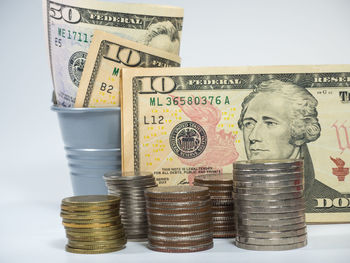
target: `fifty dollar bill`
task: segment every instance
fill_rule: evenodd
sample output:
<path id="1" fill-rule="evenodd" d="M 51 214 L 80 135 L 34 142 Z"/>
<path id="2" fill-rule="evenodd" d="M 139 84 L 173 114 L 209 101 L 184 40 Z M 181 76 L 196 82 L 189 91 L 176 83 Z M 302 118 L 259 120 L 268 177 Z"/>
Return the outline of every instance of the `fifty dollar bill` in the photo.
<path id="1" fill-rule="evenodd" d="M 74 106 L 77 91 L 94 30 L 101 30 L 112 33 L 124 38 L 142 43 L 146 45 L 165 50 L 178 55 L 182 28 L 183 16 L 183 8 L 154 5 L 138 4 L 126 4 L 112 3 L 88 0 L 43 0 L 44 17 L 47 35 L 50 61 L 52 74 L 57 102 L 59 106 L 68 107 Z"/>
<path id="2" fill-rule="evenodd" d="M 174 54 L 170 53 L 121 38 L 112 34 L 96 30 L 89 51 L 82 76 L 76 98 L 75 107 L 120 107 L 119 95 L 120 75 L 120 69 L 127 67 L 180 67 L 180 57 Z"/>
<path id="3" fill-rule="evenodd" d="M 295 66 L 178 69 L 125 69 L 123 73 L 122 104 L 122 153 L 123 169 L 129 171 L 136 170 L 153 172 L 157 179 L 159 185 L 173 185 L 191 183 L 196 175 L 207 173 L 232 172 L 232 163 L 238 160 L 257 159 L 273 159 L 304 158 L 306 210 L 308 222 L 350 222 L 350 66 Z"/>

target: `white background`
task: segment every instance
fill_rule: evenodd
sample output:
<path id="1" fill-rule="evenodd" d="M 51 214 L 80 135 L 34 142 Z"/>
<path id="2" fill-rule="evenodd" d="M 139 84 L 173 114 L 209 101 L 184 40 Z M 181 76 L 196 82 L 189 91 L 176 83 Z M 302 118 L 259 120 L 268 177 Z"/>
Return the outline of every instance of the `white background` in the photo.
<path id="1" fill-rule="evenodd" d="M 256 252 L 239 249 L 232 245 L 232 240 L 215 240 L 215 248 L 204 252 L 189 254 L 169 254 L 150 252 L 143 243 L 128 243 L 127 248 L 120 252 L 102 255 L 77 255 L 64 252 L 65 235 L 59 214 L 61 198 L 72 195 L 68 169 L 56 114 L 50 111 L 52 86 L 47 54 L 40 0 L 0 0 L 0 55 L 1 111 L 0 162 L 1 166 L 0 199 L 0 262 L 125 262 L 173 262 L 177 261 L 206 262 L 350 262 L 350 224 L 309 226 L 309 244 L 306 248 L 284 252 Z M 303 64 L 345 64 L 350 62 L 350 32 L 350 1 L 344 0 L 295 0 L 291 1 L 279 0 L 199 0 L 137 0 L 143 3 L 167 4 L 185 7 L 185 16 L 181 47 L 181 55 L 184 67 L 211 66 L 268 65 Z"/>

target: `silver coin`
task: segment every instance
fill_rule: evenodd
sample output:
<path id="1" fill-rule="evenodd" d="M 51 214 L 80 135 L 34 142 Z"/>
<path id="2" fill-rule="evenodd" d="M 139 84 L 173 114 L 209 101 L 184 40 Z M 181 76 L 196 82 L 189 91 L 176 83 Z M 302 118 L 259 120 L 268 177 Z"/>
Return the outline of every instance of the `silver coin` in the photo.
<path id="1" fill-rule="evenodd" d="M 135 225 L 131 227 L 125 226 L 125 231 L 126 229 L 127 233 L 144 233 L 148 232 L 148 225 L 146 224 L 133 224 Z"/>
<path id="2" fill-rule="evenodd" d="M 257 199 L 255 200 L 251 200 L 235 199 L 235 205 L 241 207 L 241 206 L 246 207 L 244 206 L 253 207 L 265 207 L 267 208 L 272 207 L 297 206 L 304 205 L 305 201 L 303 197 L 298 197 L 300 198 L 284 199 L 272 199 L 264 200 L 266 199 L 261 200 Z"/>
<path id="3" fill-rule="evenodd" d="M 131 226 L 134 225 L 136 223 L 146 223 L 147 225 L 148 220 L 146 216 L 146 215 L 143 217 L 134 217 L 136 216 L 125 218 L 126 219 L 125 221 L 123 217 L 123 222 L 122 222 L 124 226 L 127 226 L 129 223 Z"/>
<path id="4" fill-rule="evenodd" d="M 260 169 L 280 168 L 284 168 L 292 166 L 303 166 L 303 160 L 301 159 L 283 159 L 277 160 L 279 159 L 273 160 L 269 159 L 263 160 L 265 159 L 261 159 L 259 160 L 252 160 L 238 161 L 234 163 L 233 164 L 233 168 L 236 169 L 244 169 L 248 168 L 253 169 L 251 168 Z"/>
<path id="5" fill-rule="evenodd" d="M 291 237 L 271 238 L 254 238 L 237 236 L 236 239 L 238 242 L 247 244 L 258 245 L 285 245 L 298 243 L 303 242 L 308 239 L 307 238 L 307 234 Z"/>
<path id="6" fill-rule="evenodd" d="M 294 230 L 282 231 L 248 231 L 238 230 L 237 233 L 238 236 L 246 237 L 259 238 L 272 238 L 289 237 L 302 235 L 307 233 L 306 227 L 303 228 Z"/>
<path id="7" fill-rule="evenodd" d="M 294 224 L 305 223 L 305 216 L 298 217 L 294 218 L 282 219 L 271 219 L 267 220 L 245 219 L 239 218 L 239 216 L 238 215 L 235 219 L 235 221 L 238 225 L 253 226 L 279 226 L 290 225 Z"/>
<path id="8" fill-rule="evenodd" d="M 131 212 L 137 212 L 141 213 L 145 211 L 146 211 L 146 207 L 145 203 L 144 206 L 138 205 L 136 205 L 132 203 L 127 203 L 129 204 L 125 204 L 128 206 L 122 206 L 120 209 L 120 211 Z"/>
<path id="9" fill-rule="evenodd" d="M 139 208 L 146 207 L 146 201 L 144 200 L 127 199 L 126 199 L 122 202 L 122 203 L 120 207 L 122 209 L 128 209 L 132 210 L 134 208 Z"/>
<path id="10" fill-rule="evenodd" d="M 307 240 L 303 241 L 303 242 L 286 245 L 253 245 L 242 243 L 241 243 L 236 240 L 235 243 L 236 246 L 243 249 L 261 251 L 278 251 L 289 250 L 294 249 L 301 248 L 307 245 Z"/>
<path id="11" fill-rule="evenodd" d="M 233 169 L 233 182 L 237 176 L 252 175 L 250 176 L 257 175 L 263 176 L 265 175 L 272 174 L 276 175 L 281 174 L 298 173 L 303 174 L 304 170 L 303 171 L 303 167 L 289 167 L 288 169 L 282 168 L 284 169 L 260 169 L 262 170 L 254 169 L 244 169 L 236 170 L 238 169 Z"/>
<path id="12" fill-rule="evenodd" d="M 144 242 L 148 240 L 147 236 L 145 237 L 127 237 L 127 241 L 130 242 Z"/>
<path id="13" fill-rule="evenodd" d="M 271 232 L 276 231 L 278 232 L 283 231 L 294 230 L 306 227 L 306 223 L 300 223 L 296 224 L 287 225 L 279 226 L 273 225 L 267 226 L 269 225 L 263 226 L 258 226 L 248 225 L 250 226 L 244 225 L 238 225 L 236 224 L 235 226 L 237 230 L 250 231 L 269 231 Z"/>
<path id="14" fill-rule="evenodd" d="M 260 174 L 256 173 L 248 174 L 247 173 L 241 174 L 237 174 L 232 177 L 234 177 L 234 181 L 255 182 L 259 182 L 274 181 L 278 180 L 279 181 L 300 180 L 304 179 L 303 178 L 303 173 L 299 172 L 293 172 L 295 173 L 289 172 L 291 173 L 274 173 Z"/>
<path id="15" fill-rule="evenodd" d="M 301 185 L 297 185 L 299 186 L 282 187 L 276 188 L 262 188 L 248 187 L 242 188 L 244 187 L 233 187 L 233 192 L 236 194 L 251 194 L 258 195 L 260 194 L 265 195 L 286 194 L 290 194 L 298 192 L 303 192 L 303 186 Z"/>
<path id="16" fill-rule="evenodd" d="M 146 215 L 147 211 L 143 209 L 137 209 L 139 210 L 133 209 L 135 210 L 121 210 L 120 214 L 122 214 L 122 216 L 129 216 L 127 215 L 139 217 L 145 215 Z"/>
<path id="17" fill-rule="evenodd" d="M 212 201 L 212 206 L 230 206 L 234 205 L 234 199 L 232 198 L 228 199 L 214 199 L 210 200 Z"/>
<path id="18" fill-rule="evenodd" d="M 212 212 L 212 217 L 221 216 L 228 216 L 233 217 L 235 213 L 234 213 L 233 209 L 232 211 L 218 211 Z"/>
<path id="19" fill-rule="evenodd" d="M 299 211 L 287 213 L 244 213 L 236 211 L 234 211 L 235 216 L 240 218 L 243 219 L 256 219 L 261 220 L 274 218 L 277 219 L 285 219 L 299 217 L 306 215 L 304 211 Z"/>
<path id="20" fill-rule="evenodd" d="M 278 200 L 288 200 L 302 198 L 303 196 L 303 192 L 299 191 L 301 192 L 287 193 L 275 194 L 242 194 L 232 193 L 233 198 L 237 200 L 255 201 L 258 200 L 264 201 L 273 200 L 277 201 Z"/>
<path id="21" fill-rule="evenodd" d="M 142 207 L 138 208 L 134 207 L 134 209 L 130 209 L 126 208 L 125 209 L 121 209 L 120 212 L 122 214 L 129 215 L 127 214 L 134 215 L 141 215 L 146 214 L 147 210 L 146 209 Z"/>
<path id="22" fill-rule="evenodd" d="M 303 180 L 299 179 L 297 180 L 289 180 L 285 181 L 277 180 L 272 181 L 256 182 L 250 181 L 252 182 L 240 181 L 234 181 L 233 184 L 233 189 L 238 188 L 259 188 L 263 189 L 268 188 L 276 188 L 294 186 L 303 186 Z"/>
<path id="23" fill-rule="evenodd" d="M 285 206 L 281 205 L 277 206 L 264 206 L 260 207 L 246 206 L 240 205 L 235 207 L 237 213 L 243 212 L 244 213 L 287 213 L 299 211 L 305 211 L 305 204 L 301 204 L 301 203 L 294 206 Z"/>

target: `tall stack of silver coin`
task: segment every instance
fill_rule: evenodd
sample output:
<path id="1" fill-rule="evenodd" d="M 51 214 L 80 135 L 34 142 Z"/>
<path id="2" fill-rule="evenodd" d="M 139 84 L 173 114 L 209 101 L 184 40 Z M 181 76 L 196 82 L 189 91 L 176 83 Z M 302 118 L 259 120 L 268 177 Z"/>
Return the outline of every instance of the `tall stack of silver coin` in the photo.
<path id="1" fill-rule="evenodd" d="M 128 241 L 143 241 L 147 240 L 148 232 L 148 225 L 146 211 L 146 202 L 144 193 L 145 189 L 158 186 L 152 173 L 139 173 L 114 171 L 116 172 L 110 172 L 105 174 L 104 177 L 108 190 L 109 195 L 115 195 L 121 197 L 120 212 L 122 218 L 122 222 L 126 231 Z"/>
<path id="2" fill-rule="evenodd" d="M 194 179 L 194 185 L 204 187 L 208 187 L 210 196 L 212 201 L 212 209 L 213 231 L 213 238 L 228 238 L 235 237 L 234 205 L 234 201 L 232 197 L 232 187 L 233 181 L 231 173 L 226 173 L 217 175 L 213 174 L 204 175 L 196 176 Z"/>
<path id="3" fill-rule="evenodd" d="M 241 248 L 253 250 L 288 250 L 302 247 L 307 244 L 307 236 L 305 220 L 305 205 L 303 195 L 303 160 L 254 160 L 237 162 L 233 166 L 233 197 L 235 201 L 236 230 L 237 234 L 235 242 L 236 246 Z"/>
<path id="4" fill-rule="evenodd" d="M 213 247 L 212 219 L 211 214 L 211 203 L 208 188 L 195 186 L 171 186 L 167 187 L 158 187 L 145 190 L 147 206 L 147 213 L 149 225 L 148 246 L 151 249 L 156 251 L 177 253 L 182 252 L 193 252 L 205 250 Z"/>

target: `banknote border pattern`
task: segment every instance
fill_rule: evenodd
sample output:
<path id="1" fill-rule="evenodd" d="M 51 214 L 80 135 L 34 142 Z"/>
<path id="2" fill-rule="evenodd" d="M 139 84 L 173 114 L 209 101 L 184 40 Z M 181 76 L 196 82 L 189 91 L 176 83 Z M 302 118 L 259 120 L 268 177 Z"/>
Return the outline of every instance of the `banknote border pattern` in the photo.
<path id="1" fill-rule="evenodd" d="M 102 57 L 101 52 L 102 54 L 105 47 L 106 49 L 106 43 L 109 41 L 103 40 L 101 43 L 100 47 L 97 54 L 97 58 L 95 61 L 95 62 L 91 76 L 84 100 L 83 107 L 89 107 L 90 99 L 91 99 L 91 95 L 93 91 L 93 87 L 95 78 L 98 71 L 99 66 L 102 60 L 103 55 Z"/>

